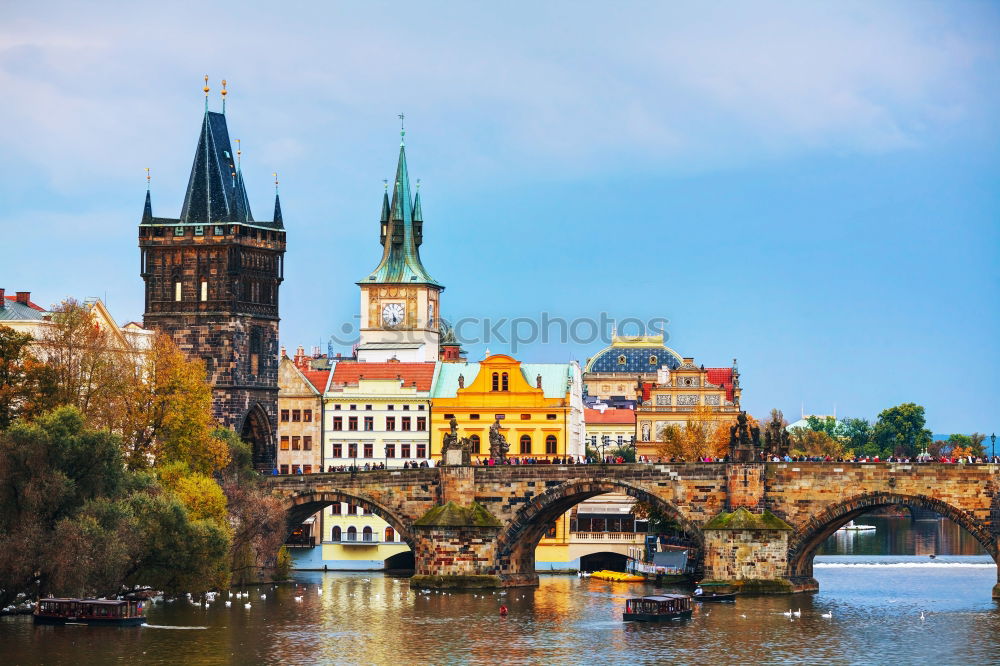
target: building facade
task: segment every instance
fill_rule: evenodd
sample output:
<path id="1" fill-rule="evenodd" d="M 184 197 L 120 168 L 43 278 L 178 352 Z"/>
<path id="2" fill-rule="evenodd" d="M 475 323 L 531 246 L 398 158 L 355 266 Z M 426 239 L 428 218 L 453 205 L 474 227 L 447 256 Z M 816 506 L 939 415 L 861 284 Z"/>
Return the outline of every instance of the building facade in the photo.
<path id="1" fill-rule="evenodd" d="M 275 465 L 278 388 L 279 287 L 283 279 L 285 233 L 277 193 L 272 221 L 256 221 L 251 213 L 239 161 L 240 153 L 232 150 L 225 113 L 208 111 L 207 101 L 191 173 L 179 219 L 153 216 L 149 189 L 139 227 L 140 272 L 145 284 L 145 327 L 167 333 L 188 357 L 203 359 L 213 392 L 213 416 L 222 424 L 237 431 L 252 445 L 255 465 L 267 470 Z"/>
<path id="2" fill-rule="evenodd" d="M 586 445 L 603 456 L 605 452 L 630 445 L 635 441 L 636 433 L 636 413 L 634 409 L 624 408 L 609 408 L 605 403 L 600 403 L 592 407 L 585 408 L 584 415 L 586 429 L 585 434 Z"/>
<path id="3" fill-rule="evenodd" d="M 638 400 L 637 391 L 640 383 L 654 382 L 661 367 L 672 371 L 680 366 L 684 360 L 678 353 L 664 344 L 663 335 L 645 336 L 623 336 L 614 334 L 611 345 L 601 350 L 587 361 L 583 374 L 586 396 L 590 399 L 597 399 L 607 402 L 634 401 Z"/>

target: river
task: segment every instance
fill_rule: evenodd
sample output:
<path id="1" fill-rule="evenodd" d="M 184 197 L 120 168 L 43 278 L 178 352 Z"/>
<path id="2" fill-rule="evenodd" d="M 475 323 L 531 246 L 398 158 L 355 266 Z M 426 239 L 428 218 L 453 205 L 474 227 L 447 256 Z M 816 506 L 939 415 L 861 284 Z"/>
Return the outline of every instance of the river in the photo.
<path id="1" fill-rule="evenodd" d="M 815 575 L 821 585 L 818 594 L 739 599 L 736 604 L 700 607 L 691 620 L 663 625 L 624 624 L 620 619 L 624 598 L 654 591 L 653 585 L 611 583 L 572 576 L 543 576 L 538 588 L 511 589 L 505 593 L 427 593 L 410 588 L 407 579 L 368 573 L 298 573 L 293 584 L 251 591 L 250 610 L 240 600 L 227 609 L 221 599 L 206 609 L 183 600 L 156 606 L 149 611 L 149 626 L 139 628 L 35 627 L 27 616 L 0 618 L 0 664 L 141 662 L 147 664 L 343 663 L 348 664 L 486 664 L 681 663 L 970 664 L 1000 663 L 1000 610 L 990 596 L 997 568 L 971 536 L 949 521 L 912 522 L 907 518 L 861 518 L 858 522 L 876 525 L 876 531 L 833 535 L 816 558 Z M 497 616 L 501 602 L 511 609 L 507 619 Z M 801 608 L 800 618 L 782 615 Z"/>

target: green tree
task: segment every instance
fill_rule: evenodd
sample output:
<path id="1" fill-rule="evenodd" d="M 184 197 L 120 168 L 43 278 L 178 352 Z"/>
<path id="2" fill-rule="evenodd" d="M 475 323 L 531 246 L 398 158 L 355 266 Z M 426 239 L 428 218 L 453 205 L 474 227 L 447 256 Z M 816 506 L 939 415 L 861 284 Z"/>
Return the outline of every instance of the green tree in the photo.
<path id="1" fill-rule="evenodd" d="M 867 419 L 861 418 L 845 418 L 842 422 L 842 436 L 845 447 L 857 453 L 861 452 L 872 440 L 873 431 L 871 423 Z"/>
<path id="2" fill-rule="evenodd" d="M 931 443 L 931 432 L 925 428 L 925 411 L 923 407 L 912 403 L 904 403 L 884 410 L 880 413 L 873 429 L 873 441 L 882 456 L 895 455 L 914 457 Z"/>
<path id="3" fill-rule="evenodd" d="M 280 581 L 288 579 L 292 568 L 292 558 L 286 546 L 282 545 L 279 549 L 277 554 L 274 579 Z"/>

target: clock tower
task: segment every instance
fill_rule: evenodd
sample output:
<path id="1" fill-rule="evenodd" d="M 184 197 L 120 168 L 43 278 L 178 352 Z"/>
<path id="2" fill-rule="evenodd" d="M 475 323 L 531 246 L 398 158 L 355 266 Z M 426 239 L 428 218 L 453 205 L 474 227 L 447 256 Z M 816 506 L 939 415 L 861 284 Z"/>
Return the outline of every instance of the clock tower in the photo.
<path id="1" fill-rule="evenodd" d="M 415 197 L 411 196 L 403 137 L 406 133 L 401 131 L 400 152 L 391 200 L 386 187 L 383 197 L 380 225 L 380 240 L 383 250 L 381 261 L 373 271 L 358 283 L 361 289 L 360 313 L 361 317 L 360 343 L 357 354 L 359 361 L 386 361 L 394 358 L 406 362 L 433 362 L 438 360 L 440 331 L 440 295 L 444 288 L 429 275 L 423 266 L 419 255 L 423 226 L 419 184 Z"/>

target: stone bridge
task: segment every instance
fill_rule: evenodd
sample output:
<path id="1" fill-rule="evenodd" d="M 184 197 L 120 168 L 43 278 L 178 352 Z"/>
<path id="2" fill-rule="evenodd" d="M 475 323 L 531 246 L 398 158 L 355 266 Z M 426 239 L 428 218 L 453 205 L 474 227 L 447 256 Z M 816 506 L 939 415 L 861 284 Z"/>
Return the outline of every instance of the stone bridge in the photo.
<path id="1" fill-rule="evenodd" d="M 875 508 L 892 505 L 929 509 L 952 519 L 973 535 L 996 561 L 1000 521 L 1000 465 L 848 463 L 769 463 L 763 464 L 685 463 L 681 464 L 474 466 L 269 477 L 268 483 L 286 504 L 291 528 L 330 503 L 348 502 L 363 506 L 388 522 L 415 551 L 415 583 L 427 586 L 505 586 L 537 584 L 533 552 L 549 524 L 579 502 L 607 492 L 623 493 L 656 506 L 674 519 L 699 547 L 695 564 L 705 579 L 737 583 L 746 592 L 787 593 L 819 589 L 812 575 L 812 559 L 820 543 L 845 523 Z M 996 585 L 993 596 L 1000 596 L 1000 584 Z"/>

